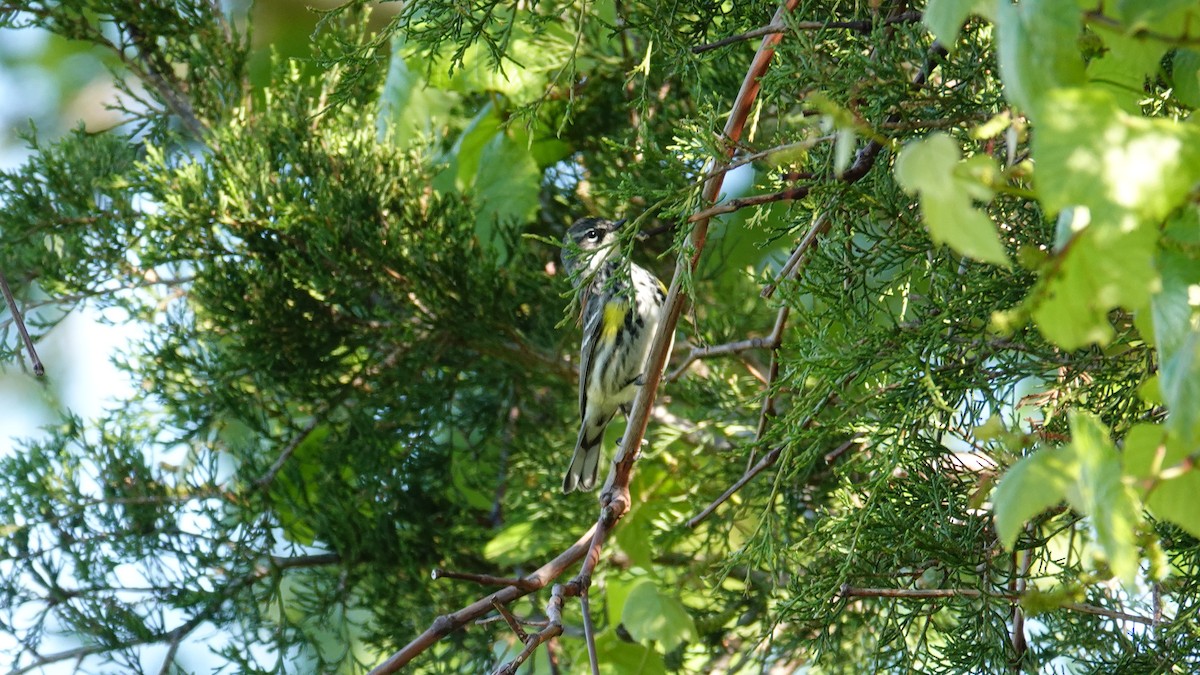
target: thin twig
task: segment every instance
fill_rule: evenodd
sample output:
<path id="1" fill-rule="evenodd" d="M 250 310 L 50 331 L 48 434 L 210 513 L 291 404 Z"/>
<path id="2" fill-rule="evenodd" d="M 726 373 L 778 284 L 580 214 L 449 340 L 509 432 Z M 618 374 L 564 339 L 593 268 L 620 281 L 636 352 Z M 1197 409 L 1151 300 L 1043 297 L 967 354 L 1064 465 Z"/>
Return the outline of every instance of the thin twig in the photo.
<path id="1" fill-rule="evenodd" d="M 873 139 L 856 152 L 854 162 L 839 177 L 845 184 L 852 184 L 863 178 L 871 169 L 884 146 L 878 139 Z M 928 50 L 926 59 L 920 70 L 913 78 L 912 83 L 913 87 L 920 87 L 924 85 L 936 65 L 935 61 L 947 54 L 946 49 L 936 40 Z M 767 201 L 776 201 L 789 198 L 794 199 L 806 196 L 808 189 L 805 185 L 769 195 L 757 196 Z M 719 206 L 730 206 L 734 207 L 714 213 L 725 213 L 749 204 L 736 205 L 737 199 Z M 893 124 L 900 121 L 900 115 L 897 111 L 886 118 L 884 124 Z M 908 13 L 902 13 L 890 18 L 899 20 Z M 787 195 L 792 190 L 797 191 L 796 196 Z M 798 194 L 801 189 L 804 194 Z"/>
<path id="2" fill-rule="evenodd" d="M 255 480 L 255 484 L 260 487 L 264 487 L 270 484 L 295 451 L 312 433 L 323 420 L 324 410 L 322 414 L 314 415 L 307 425 L 286 445 L 277 458 L 262 476 Z"/>
<path id="3" fill-rule="evenodd" d="M 1021 663 L 1028 649 L 1028 645 L 1025 634 L 1025 616 L 1020 603 L 1014 603 L 1012 610 L 1011 627 L 1011 642 L 1014 652 L 1012 667 L 1013 672 L 1021 672 Z M 1032 564 L 1033 556 L 1027 551 L 1013 551 L 1013 568 L 1018 571 L 1009 582 L 1009 591 L 1018 598 L 1026 591 L 1026 580 Z M 1027 524 L 1026 529 L 1030 529 Z"/>
<path id="4" fill-rule="evenodd" d="M 583 617 L 585 640 L 587 644 L 589 663 L 592 675 L 599 675 L 599 670 L 598 655 L 595 643 L 595 630 L 591 616 L 590 610 L 589 589 L 585 586 L 581 591 L 580 596 L 581 608 Z"/>
<path id="5" fill-rule="evenodd" d="M 826 232 L 831 221 L 829 216 L 830 210 L 826 209 L 820 213 L 808 231 L 798 244 L 785 264 L 781 269 L 773 281 L 766 285 L 760 294 L 762 298 L 771 298 L 779 284 L 795 275 L 801 263 L 809 251 L 815 244 L 818 236 Z"/>
<path id="6" fill-rule="evenodd" d="M 562 634 L 563 630 L 561 615 L 564 599 L 569 590 L 563 585 L 557 584 L 552 588 L 551 598 L 547 607 L 547 613 L 549 620 L 547 627 L 532 636 L 525 636 L 523 649 L 514 660 L 501 665 L 494 671 L 494 675 L 515 675 L 520 666 L 536 651 L 537 647 L 551 639 Z"/>
<path id="7" fill-rule="evenodd" d="M 849 449 L 860 443 L 860 436 L 855 435 L 838 446 L 838 447 L 824 455 L 823 459 L 827 464 L 831 464 Z"/>
<path id="8" fill-rule="evenodd" d="M 231 598 L 282 568 L 313 567 L 340 560 L 335 554 L 315 554 L 310 556 L 282 557 L 271 557 L 268 564 L 258 565 L 254 571 L 232 581 L 224 587 L 215 600 L 202 608 L 188 620 L 172 630 L 134 637 L 120 645 L 115 645 L 105 642 L 86 645 L 43 656 L 31 651 L 35 660 L 26 665 L 14 668 L 7 675 L 22 675 L 53 663 L 71 660 L 76 662 L 76 671 L 87 657 L 116 650 L 151 644 L 180 642 L 202 625 L 211 620 L 214 614 L 221 610 Z"/>
<path id="9" fill-rule="evenodd" d="M 673 382 L 679 379 L 690 365 L 695 361 L 712 357 L 732 355 L 755 349 L 773 348 L 769 337 L 759 337 L 716 345 L 693 347 L 680 365 L 664 378 L 668 382 Z"/>
<path id="10" fill-rule="evenodd" d="M 701 511 L 686 522 L 686 527 L 693 528 L 713 513 L 716 509 L 757 475 L 776 462 L 783 449 L 783 446 L 777 446 L 769 452 L 753 467 L 744 473 L 742 477 L 720 496 Z"/>
<path id="11" fill-rule="evenodd" d="M 34 374 L 38 377 L 44 376 L 45 370 L 31 338 L 26 328 L 24 321 L 12 294 L 5 275 L 0 270 L 0 287 L 11 314 L 21 336 L 31 361 Z"/>
<path id="12" fill-rule="evenodd" d="M 749 468 L 738 481 L 698 514 L 687 521 L 687 527 L 693 528 L 709 516 L 723 503 L 752 479 L 775 462 L 785 446 L 779 446 L 772 450 L 755 465 Z M 802 429 L 808 429 L 814 424 L 816 419 L 830 402 L 834 400 L 842 387 L 857 375 L 857 373 L 849 373 L 833 387 L 831 391 L 820 401 L 801 426 Z M 854 443 L 855 439 L 851 439 L 850 443 Z"/>
<path id="13" fill-rule="evenodd" d="M 732 44 L 776 33 L 782 33 L 792 30 L 848 29 L 860 32 L 870 32 L 877 23 L 871 20 L 858 20 L 837 22 L 803 21 L 795 22 L 782 26 L 770 25 L 725 38 L 714 42 L 693 47 L 691 51 L 695 54 L 699 54 Z M 894 17 L 889 17 L 883 20 L 879 25 L 886 25 L 895 23 L 920 21 L 921 17 L 921 12 L 909 11 Z"/>
<path id="14" fill-rule="evenodd" d="M 326 401 L 318 410 L 313 413 L 310 422 L 293 438 L 285 446 L 271 466 L 258 478 L 254 481 L 254 485 L 260 488 L 265 488 L 271 483 L 297 449 L 326 418 L 329 413 L 348 399 L 354 390 L 362 386 L 366 379 L 392 366 L 404 349 L 398 347 L 390 352 L 377 363 L 365 365 L 335 397 Z"/>
<path id="15" fill-rule="evenodd" d="M 522 627 L 519 622 L 505 606 L 492 598 L 492 605 L 522 643 L 526 643 L 528 638 L 527 634 Z"/>
<path id="16" fill-rule="evenodd" d="M 752 153 L 737 155 L 735 159 L 724 165 L 711 169 L 696 179 L 696 183 L 710 180 L 715 177 L 724 175 L 733 170 L 777 154 L 785 154 L 799 150 L 811 149 L 820 143 L 836 140 L 836 133 L 820 136 L 783 144 Z M 657 227 L 648 229 L 638 234 L 638 239 L 644 239 L 652 237 L 674 228 L 678 223 L 672 222 Z M 788 177 L 795 180 L 811 178 L 812 174 L 803 172 Z M 664 199 L 658 206 L 665 204 Z M 687 189 L 692 189 L 690 183 Z"/>
<path id="17" fill-rule="evenodd" d="M 790 306 L 782 305 L 778 313 L 769 340 L 771 355 L 766 381 L 764 385 L 764 398 L 756 433 L 755 440 L 761 440 L 765 434 L 768 418 L 775 414 L 775 395 L 772 390 L 779 372 L 778 349 L 782 341 L 783 331 L 790 314 Z M 747 463 L 749 465 L 753 460 L 753 453 Z"/>
<path id="18" fill-rule="evenodd" d="M 474 625 L 483 626 L 502 621 L 506 621 L 505 617 L 498 615 L 482 617 L 474 621 Z M 511 615 L 522 625 L 540 627 L 546 627 L 549 623 L 546 619 L 522 619 Z"/>
<path id="19" fill-rule="evenodd" d="M 779 201 L 787 201 L 801 199 L 808 195 L 811 186 L 805 185 L 788 188 L 774 193 L 763 194 L 733 199 L 720 204 L 715 205 L 696 213 L 689 217 L 688 222 L 696 222 L 739 210 L 743 208 Z"/>

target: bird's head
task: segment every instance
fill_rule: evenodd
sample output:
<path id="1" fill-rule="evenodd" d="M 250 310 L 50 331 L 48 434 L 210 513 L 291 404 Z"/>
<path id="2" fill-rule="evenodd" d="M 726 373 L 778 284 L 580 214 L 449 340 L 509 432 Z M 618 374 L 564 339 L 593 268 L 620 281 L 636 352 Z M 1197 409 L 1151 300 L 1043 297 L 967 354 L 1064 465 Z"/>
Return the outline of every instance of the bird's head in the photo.
<path id="1" fill-rule="evenodd" d="M 562 253 L 562 261 L 568 274 L 574 274 L 576 269 L 583 268 L 588 275 L 592 274 L 617 251 L 617 232 L 626 223 L 624 219 L 615 222 L 599 218 L 588 217 L 576 221 L 567 231 L 564 237 Z"/>

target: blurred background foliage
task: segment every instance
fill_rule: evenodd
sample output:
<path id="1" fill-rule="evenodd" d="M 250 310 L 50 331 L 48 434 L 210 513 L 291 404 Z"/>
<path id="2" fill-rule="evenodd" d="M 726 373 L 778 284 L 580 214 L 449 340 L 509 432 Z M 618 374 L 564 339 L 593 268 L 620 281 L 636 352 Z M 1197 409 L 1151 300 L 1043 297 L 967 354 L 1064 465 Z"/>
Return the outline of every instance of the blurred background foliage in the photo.
<path id="1" fill-rule="evenodd" d="M 758 40 L 711 44 L 767 25 L 775 3 L 438 2 L 334 4 L 92 1 L 0 3 L 7 169 L 0 177 L 0 265 L 41 344 L 53 345 L 81 314 L 121 329 L 114 399 L 84 416 L 73 403 L 70 351 L 46 350 L 49 378 L 35 386 L 10 313 L 0 314 L 5 383 L 49 405 L 41 433 L 26 432 L 0 460 L 0 647 L 15 672 L 363 672 L 446 614 L 485 593 L 465 582 L 429 579 L 432 568 L 512 577 L 529 572 L 573 542 L 596 517 L 594 501 L 557 492 L 574 434 L 576 326 L 555 243 L 574 217 L 638 217 L 629 252 L 665 279 L 683 246 L 708 162 L 726 152 L 718 135 Z M 665 384 L 633 485 L 634 506 L 615 532 L 593 583 L 602 672 L 1194 672 L 1200 652 L 1195 447 L 1200 416 L 1196 190 L 1200 161 L 1192 110 L 1199 103 L 1197 2 L 1067 4 L 932 0 L 927 5 L 810 0 L 793 9 L 727 180 L 725 198 L 793 192 L 720 217 L 688 288 L 693 302 L 680 326 L 675 365 L 695 348 L 767 336 L 785 311 L 781 346 L 692 361 Z M 414 665 L 420 672 L 480 672 L 516 655 L 521 645 L 501 622 L 450 634 Z M 582 672 L 586 660 L 578 605 L 568 604 L 566 633 L 532 659 L 528 672 Z M 778 460 L 705 521 L 684 525 L 764 455 Z M 513 603 L 516 615 L 543 618 L 545 593 Z M 784 261 L 813 232 L 817 242 L 784 274 Z"/>

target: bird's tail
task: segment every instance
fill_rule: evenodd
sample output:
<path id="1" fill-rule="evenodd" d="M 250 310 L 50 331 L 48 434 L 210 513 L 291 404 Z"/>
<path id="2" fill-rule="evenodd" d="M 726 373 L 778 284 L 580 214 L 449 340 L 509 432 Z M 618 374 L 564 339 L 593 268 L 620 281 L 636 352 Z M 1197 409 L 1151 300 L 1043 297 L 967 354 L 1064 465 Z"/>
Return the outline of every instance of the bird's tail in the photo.
<path id="1" fill-rule="evenodd" d="M 596 483 L 604 433 L 603 425 L 597 433 L 593 428 L 590 437 L 588 432 L 591 425 L 585 423 L 582 426 L 570 465 L 564 477 L 562 489 L 563 493 L 567 494 L 577 489 L 585 491 L 593 490 Z"/>

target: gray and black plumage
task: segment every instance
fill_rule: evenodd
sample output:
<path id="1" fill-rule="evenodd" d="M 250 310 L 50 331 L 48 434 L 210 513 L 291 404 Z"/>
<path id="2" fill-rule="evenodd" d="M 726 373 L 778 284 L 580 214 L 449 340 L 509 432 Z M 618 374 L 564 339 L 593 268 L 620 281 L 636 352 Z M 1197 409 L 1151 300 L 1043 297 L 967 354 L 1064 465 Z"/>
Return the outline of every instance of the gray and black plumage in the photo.
<path id="1" fill-rule="evenodd" d="M 596 483 L 604 431 L 619 408 L 627 413 L 641 383 L 649 349 L 659 325 L 667 290 L 653 274 L 621 254 L 616 233 L 624 223 L 586 217 L 573 224 L 565 234 L 562 258 L 565 269 L 574 281 L 582 309 L 582 335 L 579 390 L 580 429 L 574 454 L 563 481 L 563 493 L 593 489 Z"/>

